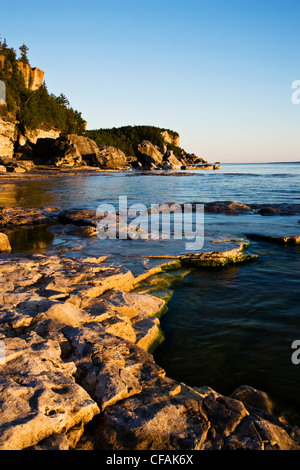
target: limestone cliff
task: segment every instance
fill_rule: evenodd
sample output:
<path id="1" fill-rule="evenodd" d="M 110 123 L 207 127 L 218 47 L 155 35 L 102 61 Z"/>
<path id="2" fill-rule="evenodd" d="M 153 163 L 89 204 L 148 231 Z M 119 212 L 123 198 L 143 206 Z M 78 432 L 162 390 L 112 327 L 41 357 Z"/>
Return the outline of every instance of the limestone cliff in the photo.
<path id="1" fill-rule="evenodd" d="M 170 132 L 166 130 L 162 132 L 161 133 L 161 134 L 166 144 L 176 145 L 174 146 L 179 147 L 180 147 L 180 137 L 179 135 L 174 133 L 173 136 Z"/>
<path id="2" fill-rule="evenodd" d="M 28 64 L 22 62 L 18 62 L 18 67 L 22 74 L 23 75 L 26 87 L 30 90 L 33 91 L 37 90 L 42 85 L 44 77 L 44 72 L 36 67 L 34 68 L 33 68 Z"/>
<path id="3" fill-rule="evenodd" d="M 30 130 L 26 130 L 24 135 L 20 134 L 18 128 L 18 122 L 12 119 L 6 117 L 2 118 L 0 116 L 0 157 L 6 157 L 13 158 L 15 155 L 15 147 L 18 147 L 18 145 L 24 146 L 28 142 L 35 145 L 38 139 L 43 139 L 47 138 L 56 139 L 60 136 L 60 131 L 51 129 L 49 130 L 40 129 Z"/>
<path id="4" fill-rule="evenodd" d="M 60 131 L 58 130 L 51 129 L 47 130 L 43 129 L 35 129 L 33 130 L 26 130 L 26 134 L 25 136 L 21 136 L 20 141 L 20 145 L 25 145 L 27 140 L 33 144 L 36 144 L 37 140 L 42 138 L 46 138 L 57 139 L 60 135 Z"/>
<path id="5" fill-rule="evenodd" d="M 15 123 L 13 122 L 7 121 L 0 118 L 0 157 L 8 157 L 12 158 L 14 153 L 14 145 L 16 132 L 15 129 Z"/>
<path id="6" fill-rule="evenodd" d="M 22 145 L 24 145 L 27 139 L 34 143 L 40 137 L 50 137 L 49 132 L 38 129 L 33 131 L 21 130 L 15 113 L 11 113 L 7 111 L 7 107 L 5 102 L 0 102 L 0 157 L 7 157 L 12 158 L 14 155 L 14 149 L 16 142 L 22 140 Z M 36 67 L 32 68 L 29 64 L 17 60 L 17 66 L 23 77 L 26 88 L 31 91 L 39 89 L 43 82 L 44 76 L 44 72 Z M 6 70 L 10 76 L 13 70 L 12 64 L 6 60 L 6 56 L 0 54 L 0 70 Z M 5 87 L 1 95 L 5 97 Z M 59 133 L 55 132 L 55 137 L 58 137 Z M 53 131 L 50 131 L 52 137 L 54 137 Z M 3 86 L 4 88 L 4 82 L 1 82 Z M 24 136 L 21 135 L 23 132 Z"/>
<path id="7" fill-rule="evenodd" d="M 34 91 L 38 89 L 42 85 L 44 78 L 44 72 L 36 67 L 32 68 L 29 64 L 19 61 L 17 63 L 19 70 L 22 74 L 24 79 L 25 85 L 30 91 Z M 4 69 L 6 65 L 6 58 L 4 55 L 0 55 L 0 65 L 1 69 Z"/>

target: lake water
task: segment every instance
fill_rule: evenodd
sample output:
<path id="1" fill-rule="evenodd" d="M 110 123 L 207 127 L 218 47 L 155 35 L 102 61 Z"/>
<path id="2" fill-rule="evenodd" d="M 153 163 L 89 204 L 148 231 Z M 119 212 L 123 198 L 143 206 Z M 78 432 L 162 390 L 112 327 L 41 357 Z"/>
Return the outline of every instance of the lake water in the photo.
<path id="1" fill-rule="evenodd" d="M 283 246 L 258 240 L 253 235 L 295 235 L 300 233 L 299 215 L 265 217 L 258 214 L 231 216 L 223 214 L 206 214 L 205 219 L 205 233 L 214 237 L 237 236 L 247 236 L 251 240 L 250 253 L 260 255 L 256 260 L 248 264 L 220 269 L 194 270 L 178 284 L 170 301 L 168 313 L 161 321 L 166 340 L 155 354 L 156 361 L 164 368 L 169 376 L 193 386 L 207 385 L 224 394 L 230 394 L 238 385 L 247 384 L 267 392 L 280 404 L 290 407 L 296 422 L 300 425 L 300 365 L 294 365 L 291 360 L 291 345 L 294 340 L 300 340 L 300 246 Z M 296 163 L 274 164 L 223 164 L 220 171 L 178 172 L 178 176 L 144 175 L 129 173 L 116 173 L 25 182 L 21 185 L 9 182 L 1 188 L 1 205 L 27 207 L 58 206 L 62 209 L 79 208 L 96 209 L 100 203 L 109 202 L 117 206 L 119 196 L 127 196 L 128 204 L 143 203 L 149 208 L 151 204 L 170 202 L 186 203 L 190 202 L 235 201 L 242 203 L 283 203 L 300 204 L 300 164 Z M 106 240 L 91 239 L 78 249 L 80 254 L 98 256 L 109 253 L 132 269 L 142 255 L 153 254 L 175 254 L 183 250 L 178 241 L 158 240 L 149 241 L 137 240 Z M 49 236 L 47 231 L 40 229 L 40 236 L 44 244 L 31 246 L 27 235 L 24 251 L 47 245 L 70 243 L 82 245 L 81 241 L 66 237 Z"/>
<path id="2" fill-rule="evenodd" d="M 131 203 L 156 204 L 172 201 L 183 203 L 198 201 L 205 202 L 223 200 L 230 200 L 245 203 L 300 202 L 300 163 L 282 164 L 223 164 L 220 171 L 204 171 L 176 172 L 179 176 L 148 176 L 129 173 L 109 173 L 86 177 L 76 176 L 58 179 L 50 178 L 38 181 L 4 185 L 1 197 L 1 205 L 13 205 L 27 207 L 39 207 L 49 205 L 57 205 L 63 208 L 79 207 L 93 209 L 105 201 L 116 201 L 120 195 L 125 195 Z"/>

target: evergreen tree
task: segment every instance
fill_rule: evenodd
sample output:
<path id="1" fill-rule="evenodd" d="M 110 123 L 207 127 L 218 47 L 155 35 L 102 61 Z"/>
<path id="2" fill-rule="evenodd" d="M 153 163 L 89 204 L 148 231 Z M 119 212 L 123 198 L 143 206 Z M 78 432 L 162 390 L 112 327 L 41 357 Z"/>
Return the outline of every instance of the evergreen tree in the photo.
<path id="1" fill-rule="evenodd" d="M 161 133 L 167 130 L 172 137 L 177 137 L 178 133 L 170 130 L 151 126 L 124 126 L 119 128 L 105 129 L 91 130 L 86 132 L 86 136 L 92 139 L 100 146 L 113 146 L 123 151 L 127 156 L 131 156 L 135 155 L 134 148 L 134 144 L 144 140 L 150 141 L 154 145 L 163 148 L 165 142 Z M 172 150 L 178 158 L 181 154 L 182 149 L 172 144 L 167 144 L 167 149 Z"/>
<path id="2" fill-rule="evenodd" d="M 63 106 L 67 106 L 66 107 L 70 106 L 70 103 L 66 96 L 65 96 L 62 92 L 56 99 L 58 103 L 59 104 Z"/>
<path id="3" fill-rule="evenodd" d="M 29 62 L 27 55 L 27 54 L 29 50 L 29 49 L 23 42 L 23 45 L 19 47 L 20 53 L 21 51 L 21 56 L 19 60 L 23 62 L 28 64 Z"/>

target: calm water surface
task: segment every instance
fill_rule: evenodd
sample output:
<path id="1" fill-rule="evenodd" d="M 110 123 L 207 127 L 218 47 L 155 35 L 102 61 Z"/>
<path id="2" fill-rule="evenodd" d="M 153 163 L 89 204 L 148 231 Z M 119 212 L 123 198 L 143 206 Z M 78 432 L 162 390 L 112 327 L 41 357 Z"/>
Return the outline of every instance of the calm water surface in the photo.
<path id="1" fill-rule="evenodd" d="M 227 267 L 223 269 L 197 270 L 188 275 L 177 287 L 170 302 L 168 314 L 160 321 L 167 341 L 155 352 L 155 360 L 167 371 L 168 375 L 193 386 L 205 384 L 226 395 L 242 384 L 247 384 L 268 392 L 274 400 L 285 407 L 290 407 L 297 417 L 295 422 L 300 423 L 300 366 L 293 365 L 291 359 L 293 341 L 300 338 L 300 247 L 279 247 L 268 244 L 253 242 L 250 250 L 260 255 L 258 260 L 242 266 Z"/>
<path id="2" fill-rule="evenodd" d="M 15 205 L 25 207 L 39 207 L 49 205 L 57 205 L 63 208 L 80 207 L 84 208 L 95 209 L 99 203 L 116 201 L 120 195 L 125 195 L 131 203 L 138 202 L 148 205 L 174 201 L 181 203 L 197 201 L 204 202 L 223 200 L 231 200 L 245 203 L 300 202 L 300 164 L 223 164 L 220 171 L 190 171 L 191 176 L 132 176 L 132 173 L 125 174 L 115 173 L 84 177 L 69 177 L 58 179 L 49 179 L 19 184 L 11 184 L 3 185 L 0 199 L 2 205 Z M 183 174 L 189 173 L 182 170 Z"/>

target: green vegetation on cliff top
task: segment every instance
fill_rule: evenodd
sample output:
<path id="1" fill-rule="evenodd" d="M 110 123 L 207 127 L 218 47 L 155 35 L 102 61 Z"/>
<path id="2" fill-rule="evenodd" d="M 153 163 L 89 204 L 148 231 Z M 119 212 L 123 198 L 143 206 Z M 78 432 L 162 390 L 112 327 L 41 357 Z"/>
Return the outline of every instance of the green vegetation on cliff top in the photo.
<path id="1" fill-rule="evenodd" d="M 19 69 L 18 64 L 19 61 L 29 64 L 27 55 L 28 49 L 24 43 L 20 48 L 20 58 L 18 58 L 15 50 L 7 46 L 6 39 L 2 43 L 0 40 L 0 55 L 5 57 L 4 66 L 0 68 L 0 80 L 4 81 L 6 88 L 6 97 L 7 111 L 19 121 L 21 129 L 33 129 L 40 128 L 59 129 L 64 134 L 75 133 L 81 135 L 85 129 L 85 122 L 80 113 L 71 107 L 65 95 L 56 96 L 48 92 L 45 81 L 37 91 L 31 91 L 26 87 L 23 76 Z"/>
<path id="2" fill-rule="evenodd" d="M 139 126 L 125 126 L 117 128 L 107 129 L 89 130 L 85 132 L 85 135 L 95 141 L 98 146 L 110 146 L 115 147 L 123 151 L 128 156 L 136 155 L 132 144 L 145 140 L 149 141 L 154 145 L 161 148 L 166 144 L 162 135 L 162 131 L 167 131 L 171 138 L 179 137 L 178 133 L 171 130 L 152 126 L 141 125 Z M 167 144 L 167 149 L 172 150 L 178 158 L 183 150 L 173 144 Z"/>

